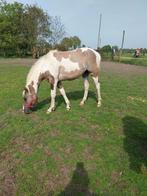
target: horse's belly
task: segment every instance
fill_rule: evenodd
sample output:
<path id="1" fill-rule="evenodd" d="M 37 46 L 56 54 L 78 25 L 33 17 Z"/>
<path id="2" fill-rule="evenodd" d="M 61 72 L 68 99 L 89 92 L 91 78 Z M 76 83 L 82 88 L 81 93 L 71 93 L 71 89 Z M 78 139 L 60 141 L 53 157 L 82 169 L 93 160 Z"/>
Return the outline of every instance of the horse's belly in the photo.
<path id="1" fill-rule="evenodd" d="M 61 67 L 59 75 L 59 80 L 70 80 L 75 79 L 81 76 L 86 70 L 83 68 L 79 69 L 75 68 L 77 69 L 72 69 L 69 71 L 68 69 L 68 71 L 63 67 Z"/>

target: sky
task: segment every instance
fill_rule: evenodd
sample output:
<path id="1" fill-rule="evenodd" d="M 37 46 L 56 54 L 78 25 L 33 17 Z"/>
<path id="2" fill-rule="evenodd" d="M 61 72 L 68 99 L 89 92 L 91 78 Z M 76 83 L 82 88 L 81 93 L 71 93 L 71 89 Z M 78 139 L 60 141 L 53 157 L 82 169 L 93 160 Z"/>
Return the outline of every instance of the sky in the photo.
<path id="1" fill-rule="evenodd" d="M 14 0 L 25 4 L 36 4 L 40 7 L 47 11 L 50 16 L 60 16 L 63 24 L 65 25 L 67 36 L 77 36 L 81 39 L 82 43 L 89 47 L 93 48 L 97 48 L 98 36 L 99 22 L 100 14 L 102 14 L 101 37 L 101 47 L 105 45 L 109 44 L 113 46 L 116 45 L 120 47 L 122 38 L 123 30 L 125 30 L 125 35 L 124 48 L 147 48 L 147 0 Z M 12 0 L 7 0 L 7 2 L 15 2 Z"/>

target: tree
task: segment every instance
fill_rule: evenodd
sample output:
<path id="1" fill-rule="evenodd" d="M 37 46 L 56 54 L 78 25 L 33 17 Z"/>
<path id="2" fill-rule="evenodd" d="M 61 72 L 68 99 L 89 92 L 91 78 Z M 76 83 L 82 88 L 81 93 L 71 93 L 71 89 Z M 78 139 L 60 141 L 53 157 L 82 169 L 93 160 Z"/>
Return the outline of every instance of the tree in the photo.
<path id="1" fill-rule="evenodd" d="M 64 37 L 66 33 L 65 28 L 61 21 L 61 17 L 52 17 L 47 14 L 44 10 L 40 8 L 35 5 L 25 5 L 21 3 L 16 2 L 12 3 L 8 3 L 4 0 L 0 0 L 0 53 L 4 56 L 13 55 L 22 56 L 33 54 L 34 57 L 38 57 L 43 54 L 51 48 L 53 48 L 56 46 L 62 48 L 62 50 L 67 50 L 76 48 L 81 46 L 81 40 L 77 36 L 71 37 Z"/>
<path id="2" fill-rule="evenodd" d="M 72 45 L 75 50 L 76 48 L 81 46 L 81 39 L 80 41 L 79 37 L 75 36 L 71 38 L 72 40 Z"/>
<path id="3" fill-rule="evenodd" d="M 59 45 L 58 46 L 59 49 L 63 50 L 76 49 L 78 47 L 80 47 L 81 43 L 81 41 L 79 37 L 75 36 L 73 37 L 67 37 L 63 38 L 63 39 Z"/>
<path id="4" fill-rule="evenodd" d="M 113 48 L 117 53 L 119 51 L 119 47 L 115 45 L 116 46 L 112 46 L 112 50 Z"/>
<path id="5" fill-rule="evenodd" d="M 101 48 L 99 48 L 98 53 L 99 51 L 103 59 L 108 59 L 113 58 L 113 54 L 112 56 L 113 51 L 110 45 L 106 45 Z"/>
<path id="6" fill-rule="evenodd" d="M 112 51 L 112 49 L 110 45 L 106 45 L 102 47 L 101 50 L 103 52 L 104 52 L 108 53 Z"/>
<path id="7" fill-rule="evenodd" d="M 21 21 L 23 17 L 23 10 L 24 12 L 23 4 L 15 2 L 16 3 L 11 4 L 4 2 L 6 1 L 1 1 L 0 4 L 0 49 L 3 53 L 4 56 L 7 56 L 6 51 L 10 53 L 10 51 L 18 51 L 19 49 L 19 44 L 21 41 L 22 28 L 21 27 Z"/>
<path id="8" fill-rule="evenodd" d="M 35 47 L 41 47 L 47 43 L 47 41 L 51 35 L 50 24 L 50 19 L 49 15 L 40 8 L 39 9 L 36 5 L 30 6 L 27 5 L 26 8 L 24 15 L 23 23 L 23 33 L 26 43 L 27 41 L 28 48 L 30 51 Z"/>
<path id="9" fill-rule="evenodd" d="M 82 47 L 86 47 L 86 45 L 84 44 L 82 44 Z"/>
<path id="10" fill-rule="evenodd" d="M 50 29 L 51 27 L 51 32 L 50 43 L 54 46 L 58 44 L 63 38 L 66 34 L 65 30 L 65 26 L 62 24 L 61 19 L 60 17 L 54 16 L 56 17 L 52 17 L 51 20 L 51 25 Z"/>
<path id="11" fill-rule="evenodd" d="M 63 38 L 63 40 L 61 41 L 61 45 L 62 45 L 64 49 L 65 47 L 65 50 L 69 50 L 67 49 L 72 48 L 72 39 L 67 37 Z"/>
<path id="12" fill-rule="evenodd" d="M 14 54 L 21 56 L 31 52 L 34 47 L 40 47 L 46 45 L 51 35 L 50 25 L 51 23 L 50 16 L 40 8 L 35 5 L 31 6 L 15 2 L 13 3 L 8 3 L 5 1 L 0 1 L 0 48 L 1 54 L 3 51 L 3 55 L 9 55 L 9 53 L 13 51 Z"/>

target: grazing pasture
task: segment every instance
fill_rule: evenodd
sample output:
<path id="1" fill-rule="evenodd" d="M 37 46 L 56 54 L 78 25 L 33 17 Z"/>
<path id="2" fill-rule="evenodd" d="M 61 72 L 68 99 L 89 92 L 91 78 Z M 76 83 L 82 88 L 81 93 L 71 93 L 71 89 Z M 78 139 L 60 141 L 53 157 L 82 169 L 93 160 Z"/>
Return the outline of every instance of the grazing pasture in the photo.
<path id="1" fill-rule="evenodd" d="M 120 60 L 121 63 L 130 64 L 141 66 L 147 66 L 147 58 L 143 57 L 145 58 L 141 57 L 136 58 L 132 57 L 128 57 L 122 56 Z"/>
<path id="2" fill-rule="evenodd" d="M 62 97 L 58 91 L 56 101 L 56 111 L 47 116 L 46 111 L 50 101 L 50 88 L 47 82 L 42 83 L 39 92 L 39 102 L 37 108 L 33 113 L 26 115 L 22 112 L 22 91 L 25 84 L 26 77 L 30 67 L 25 65 L 31 65 L 32 60 L 18 59 L 11 59 L 7 60 L 0 60 L 0 195 L 60 195 L 118 195 L 140 195 L 145 196 L 147 191 L 147 97 L 147 69 L 146 67 L 105 62 L 101 62 L 101 75 L 100 75 L 102 99 L 102 107 L 96 108 L 96 92 L 95 87 L 91 78 L 89 97 L 84 106 L 78 106 L 83 96 L 83 83 L 82 78 L 72 81 L 65 81 L 64 86 L 71 103 L 71 111 L 67 111 Z"/>

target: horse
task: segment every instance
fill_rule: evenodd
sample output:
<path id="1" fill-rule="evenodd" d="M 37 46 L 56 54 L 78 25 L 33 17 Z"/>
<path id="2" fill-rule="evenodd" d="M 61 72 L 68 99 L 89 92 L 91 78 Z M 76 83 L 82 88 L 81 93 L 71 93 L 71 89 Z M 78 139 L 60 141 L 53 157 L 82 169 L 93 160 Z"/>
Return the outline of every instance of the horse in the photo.
<path id="1" fill-rule="evenodd" d="M 47 80 L 51 86 L 51 102 L 50 106 L 47 111 L 47 115 L 48 114 L 55 110 L 55 105 L 56 89 L 58 88 L 65 101 L 67 110 L 70 110 L 71 107 L 69 99 L 68 99 L 61 81 L 68 80 L 72 80 L 82 76 L 84 80 L 84 95 L 82 100 L 80 103 L 81 107 L 87 99 L 88 95 L 89 85 L 88 76 L 91 75 L 94 81 L 97 91 L 97 99 L 98 97 L 97 106 L 100 107 L 101 105 L 101 101 L 100 84 L 99 80 L 100 68 L 101 57 L 99 53 L 94 50 L 90 48 L 79 48 L 74 50 L 68 51 L 64 51 L 52 50 L 45 55 L 38 59 L 36 63 L 32 66 L 28 74 L 25 87 L 23 93 L 23 97 L 24 101 L 23 106 L 23 112 L 27 114 L 31 113 L 38 100 L 37 94 L 41 81 Z"/>

